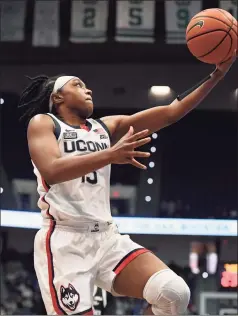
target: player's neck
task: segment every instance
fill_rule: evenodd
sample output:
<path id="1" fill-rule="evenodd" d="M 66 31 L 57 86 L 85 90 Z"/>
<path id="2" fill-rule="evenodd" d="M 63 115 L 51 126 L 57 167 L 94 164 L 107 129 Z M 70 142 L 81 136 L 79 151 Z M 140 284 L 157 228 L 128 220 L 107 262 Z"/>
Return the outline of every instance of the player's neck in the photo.
<path id="1" fill-rule="evenodd" d="M 58 115 L 64 122 L 70 125 L 75 126 L 85 125 L 86 121 L 86 119 L 84 119 L 77 115 L 77 113 L 74 113 L 70 111 L 66 108 L 66 109 L 59 111 Z"/>

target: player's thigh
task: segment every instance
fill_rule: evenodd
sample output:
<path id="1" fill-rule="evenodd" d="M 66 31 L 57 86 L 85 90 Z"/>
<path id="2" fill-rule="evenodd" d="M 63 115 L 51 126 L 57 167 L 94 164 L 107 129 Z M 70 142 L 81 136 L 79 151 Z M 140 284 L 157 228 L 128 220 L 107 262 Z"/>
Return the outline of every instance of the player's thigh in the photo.
<path id="1" fill-rule="evenodd" d="M 169 269 L 160 259 L 150 252 L 147 252 L 137 257 L 126 266 L 116 277 L 113 286 L 114 291 L 119 294 L 136 298 L 143 298 L 143 291 L 146 284 L 152 275 L 159 271 L 165 269 Z"/>
<path id="2" fill-rule="evenodd" d="M 34 251 L 34 264 L 40 289 L 47 313 L 51 315 L 76 314 L 80 313 L 87 314 L 92 314 L 92 297 L 94 281 L 92 270 L 92 262 L 86 262 L 88 261 L 79 257 L 77 249 L 73 249 L 78 243 L 74 232 L 62 231 L 55 230 L 50 227 L 41 229 L 37 234 L 35 238 Z M 83 246 L 84 240 L 80 240 Z M 90 273 L 87 271 L 91 268 Z"/>
<path id="3" fill-rule="evenodd" d="M 102 258 L 96 280 L 97 285 L 102 288 L 115 295 L 131 296 L 137 298 L 143 298 L 143 290 L 146 283 L 152 274 L 168 267 L 153 254 L 149 251 L 131 240 L 129 236 L 125 235 L 123 236 L 116 233 L 110 237 L 104 248 L 104 255 Z"/>

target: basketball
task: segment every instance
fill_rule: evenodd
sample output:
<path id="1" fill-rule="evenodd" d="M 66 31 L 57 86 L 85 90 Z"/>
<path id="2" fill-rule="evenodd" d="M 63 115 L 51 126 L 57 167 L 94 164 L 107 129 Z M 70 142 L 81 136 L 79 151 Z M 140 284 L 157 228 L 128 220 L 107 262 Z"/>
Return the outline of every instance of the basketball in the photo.
<path id="1" fill-rule="evenodd" d="M 238 35 L 237 20 L 228 12 L 222 9 L 214 8 L 216 9 L 209 9 L 202 11 L 193 17 L 187 27 L 186 34 L 187 45 L 191 53 L 198 59 L 203 62 L 211 64 L 218 64 L 227 60 L 231 57 L 234 51 L 237 47 L 237 39 Z"/>

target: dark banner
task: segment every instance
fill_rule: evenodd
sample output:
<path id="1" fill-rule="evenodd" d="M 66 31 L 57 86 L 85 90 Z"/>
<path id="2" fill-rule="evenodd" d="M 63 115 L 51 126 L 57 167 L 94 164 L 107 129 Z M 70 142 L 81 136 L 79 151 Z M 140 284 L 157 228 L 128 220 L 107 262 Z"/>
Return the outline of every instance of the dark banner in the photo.
<path id="1" fill-rule="evenodd" d="M 195 60 L 187 50 L 185 38 L 186 28 L 191 18 L 202 9 L 213 7 L 221 7 L 237 17 L 237 0 L 212 0 L 208 1 L 198 0 L 156 0 L 67 0 L 63 1 L 57 0 L 0 0 L 0 63 L 35 63 L 54 62 L 58 63 L 63 61 L 72 62 L 156 62 L 162 60 L 166 62 L 185 62 Z M 174 49 L 176 46 L 176 55 Z"/>

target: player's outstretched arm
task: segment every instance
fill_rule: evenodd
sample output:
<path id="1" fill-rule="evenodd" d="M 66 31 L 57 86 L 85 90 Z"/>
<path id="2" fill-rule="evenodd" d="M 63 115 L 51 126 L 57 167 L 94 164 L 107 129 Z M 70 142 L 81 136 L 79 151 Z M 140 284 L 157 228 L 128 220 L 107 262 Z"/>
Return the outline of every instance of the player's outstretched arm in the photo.
<path id="1" fill-rule="evenodd" d="M 145 152 L 135 151 L 134 149 L 143 145 L 149 142 L 151 138 L 147 137 L 149 131 L 145 130 L 135 134 L 131 126 L 129 130 L 113 147 L 98 152 L 92 153 L 82 156 L 69 156 L 63 157 L 61 156 L 58 144 L 54 134 L 54 124 L 52 120 L 49 116 L 40 114 L 36 116 L 30 121 L 27 134 L 29 150 L 31 158 L 45 181 L 50 185 L 75 179 L 81 177 L 112 163 L 119 164 L 131 164 L 139 168 L 145 169 L 145 166 L 134 159 L 137 157 L 149 157 L 150 154 Z"/>
<path id="2" fill-rule="evenodd" d="M 236 51 L 231 59 L 221 65 L 217 65 L 216 70 L 191 89 L 180 95 L 169 105 L 165 106 L 159 106 L 143 111 L 142 111 L 130 116 L 114 116 L 101 118 L 108 127 L 111 132 L 113 141 L 117 141 L 128 129 L 129 126 L 133 126 L 136 132 L 148 128 L 151 133 L 157 131 L 178 121 L 201 103 L 205 98 L 227 73 L 236 59 Z"/>

